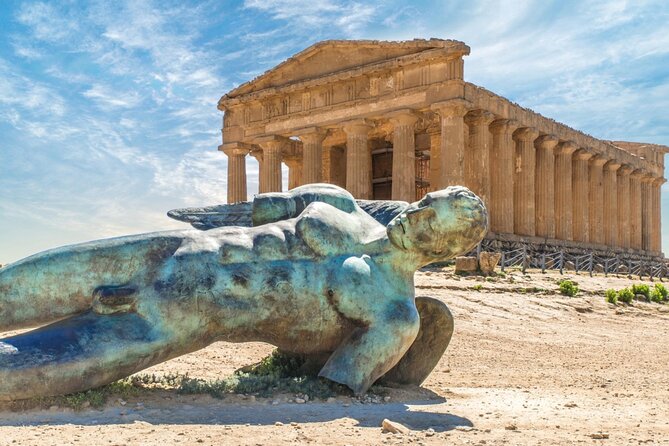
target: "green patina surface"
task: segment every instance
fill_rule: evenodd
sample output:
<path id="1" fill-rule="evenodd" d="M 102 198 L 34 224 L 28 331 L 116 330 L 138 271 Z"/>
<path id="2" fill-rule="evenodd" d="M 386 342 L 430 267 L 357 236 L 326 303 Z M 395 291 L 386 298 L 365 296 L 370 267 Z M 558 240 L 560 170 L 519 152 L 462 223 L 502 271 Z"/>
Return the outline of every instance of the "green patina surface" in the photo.
<path id="1" fill-rule="evenodd" d="M 27 333 L 0 340 L 0 400 L 70 393 L 103 385 L 163 361 L 204 347 L 215 341 L 265 341 L 291 353 L 324 359 L 319 375 L 346 385 L 359 394 L 384 375 L 408 382 L 423 381 L 450 340 L 453 320 L 443 304 L 424 301 L 417 308 L 412 277 L 417 269 L 432 262 L 443 261 L 472 249 L 485 234 L 487 219 L 483 203 L 466 188 L 454 187 L 427 195 L 384 226 L 361 209 L 350 194 L 337 186 L 321 184 L 299 187 L 287 193 L 257 195 L 252 208 L 254 226 L 163 232 L 105 240 L 49 250 L 0 269 L 0 332 L 44 325 Z"/>

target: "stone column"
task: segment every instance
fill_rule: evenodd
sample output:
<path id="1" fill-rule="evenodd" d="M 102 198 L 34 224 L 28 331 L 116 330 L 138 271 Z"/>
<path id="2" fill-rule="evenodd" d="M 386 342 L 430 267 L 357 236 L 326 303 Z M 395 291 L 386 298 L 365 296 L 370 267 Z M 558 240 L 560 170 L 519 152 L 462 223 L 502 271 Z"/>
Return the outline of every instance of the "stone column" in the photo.
<path id="1" fill-rule="evenodd" d="M 512 134 L 516 144 L 515 151 L 515 164 L 513 189 L 514 211 L 514 233 L 520 235 L 535 236 L 535 174 L 536 162 L 534 142 L 538 135 L 537 129 L 524 127 L 517 130 Z"/>
<path id="2" fill-rule="evenodd" d="M 613 247 L 618 246 L 618 222 L 617 199 L 617 171 L 622 165 L 613 159 L 604 165 L 603 179 L 604 187 L 603 195 L 604 199 L 604 213 L 603 217 L 604 225 L 604 239 L 606 246 Z"/>
<path id="3" fill-rule="evenodd" d="M 355 198 L 362 199 L 372 199 L 371 174 L 371 153 L 368 147 L 368 134 L 371 129 L 371 125 L 363 120 L 344 123 L 343 129 L 347 136 L 346 153 L 346 188 Z"/>
<path id="4" fill-rule="evenodd" d="M 392 199 L 406 201 L 410 203 L 416 201 L 415 170 L 415 139 L 414 126 L 417 120 L 417 116 L 409 110 L 404 110 L 395 112 L 388 116 L 391 124 L 393 125 L 393 145 L 392 168 Z"/>
<path id="5" fill-rule="evenodd" d="M 290 156 L 288 157 L 284 156 L 283 161 L 287 166 L 289 170 L 288 175 L 288 188 L 292 189 L 306 183 L 303 182 L 303 169 L 302 165 L 303 161 L 301 158 L 294 156 Z"/>
<path id="6" fill-rule="evenodd" d="M 589 176 L 589 168 L 588 161 L 593 155 L 585 150 L 581 149 L 574 153 L 572 160 L 572 167 L 573 221 L 573 239 L 578 241 L 589 242 L 589 184 L 588 180 Z"/>
<path id="7" fill-rule="evenodd" d="M 227 179 L 227 203 L 234 203 L 247 200 L 246 156 L 250 151 L 250 146 L 243 143 L 232 143 L 219 146 L 219 150 L 224 152 L 228 156 Z"/>
<path id="8" fill-rule="evenodd" d="M 654 228 L 653 189 L 652 183 L 655 179 L 649 174 L 641 178 L 641 203 L 642 225 L 641 227 L 642 249 L 646 251 L 651 251 L 652 249 L 653 232 Z"/>
<path id="9" fill-rule="evenodd" d="M 428 132 L 430 140 L 430 190 L 433 191 L 439 190 L 439 186 L 441 182 L 440 145 L 441 135 L 439 128 L 431 128 Z"/>
<path id="10" fill-rule="evenodd" d="M 262 172 L 263 174 L 263 153 L 262 149 L 255 147 L 257 148 L 250 152 L 250 155 L 256 159 L 258 163 L 259 170 L 258 171 L 258 191 L 264 190 L 264 182 Z"/>
<path id="11" fill-rule="evenodd" d="M 281 192 L 282 188 L 282 176 L 281 172 L 282 150 L 287 141 L 286 138 L 275 136 L 269 136 L 258 139 L 257 142 L 261 147 L 263 151 L 263 160 L 261 164 L 260 174 L 261 178 L 260 185 L 260 193 L 275 192 Z"/>
<path id="12" fill-rule="evenodd" d="M 653 188 L 653 214 L 654 218 L 653 223 L 653 236 L 652 251 L 658 253 L 662 253 L 661 230 L 661 187 L 666 181 L 663 177 L 655 178 L 652 184 Z"/>
<path id="13" fill-rule="evenodd" d="M 302 180 L 302 184 L 318 183 L 323 181 L 322 173 L 323 157 L 323 150 L 322 143 L 326 135 L 326 131 L 313 127 L 300 132 L 298 135 L 303 144 Z"/>
<path id="14" fill-rule="evenodd" d="M 475 194 L 476 194 L 482 199 L 486 206 L 490 206 L 490 157 L 491 135 L 489 127 L 494 119 L 494 114 L 483 110 L 477 110 L 465 114 L 465 122 L 469 130 L 469 149 L 466 153 L 465 158 L 465 182 Z"/>
<path id="15" fill-rule="evenodd" d="M 575 143 L 568 141 L 564 141 L 559 144 L 556 149 L 555 170 L 555 209 L 556 231 L 556 238 L 562 240 L 573 240 L 573 234 L 572 175 L 572 155 L 578 148 Z"/>
<path id="16" fill-rule="evenodd" d="M 555 208 L 554 204 L 555 200 L 554 187 L 554 169 L 555 161 L 554 148 L 558 143 L 558 139 L 552 135 L 543 135 L 535 140 L 536 156 L 536 175 L 535 184 L 536 188 L 535 199 L 535 217 L 536 235 L 541 237 L 550 238 L 555 238 Z"/>
<path id="17" fill-rule="evenodd" d="M 431 109 L 437 112 L 440 117 L 440 128 L 441 132 L 440 147 L 440 159 L 441 181 L 438 188 L 442 189 L 452 185 L 464 185 L 465 131 L 464 117 L 468 108 L 471 104 L 467 101 L 460 99 L 454 99 L 452 100 L 436 103 L 431 105 Z"/>
<path id="18" fill-rule="evenodd" d="M 630 247 L 633 249 L 640 250 L 643 248 L 642 239 L 642 203 L 641 180 L 645 175 L 644 171 L 640 170 L 634 170 L 630 176 L 630 199 L 629 203 L 630 207 Z"/>
<path id="19" fill-rule="evenodd" d="M 490 217 L 490 230 L 495 233 L 513 233 L 514 227 L 514 215 L 513 184 L 515 144 L 512 136 L 518 125 L 517 121 L 506 119 L 500 119 L 492 122 L 490 127 L 492 134 L 491 169 Z"/>
<path id="20" fill-rule="evenodd" d="M 603 198 L 603 166 L 608 160 L 598 154 L 589 160 L 589 239 L 590 243 L 604 244 Z"/>
<path id="21" fill-rule="evenodd" d="M 633 169 L 630 165 L 622 165 L 617 174 L 617 199 L 618 221 L 618 246 L 624 248 L 630 248 L 630 212 L 630 175 Z"/>

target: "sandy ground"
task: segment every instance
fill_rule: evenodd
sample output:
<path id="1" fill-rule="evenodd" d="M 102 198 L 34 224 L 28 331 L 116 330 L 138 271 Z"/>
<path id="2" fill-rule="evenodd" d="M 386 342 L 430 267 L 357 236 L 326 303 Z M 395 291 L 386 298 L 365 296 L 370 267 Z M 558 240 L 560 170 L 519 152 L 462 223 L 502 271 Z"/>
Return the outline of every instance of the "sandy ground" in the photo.
<path id="1" fill-rule="evenodd" d="M 630 281 L 624 278 L 573 276 L 583 291 L 573 299 L 556 294 L 558 274 L 510 272 L 507 276 L 490 279 L 453 276 L 449 270 L 432 270 L 417 273 L 417 294 L 436 297 L 446 302 L 455 316 L 456 328 L 450 347 L 422 388 L 389 389 L 389 402 L 373 404 L 342 396 L 330 401 L 292 402 L 294 395 L 280 395 L 265 399 L 232 395 L 219 401 L 208 396 L 185 396 L 170 392 L 152 392 L 123 403 L 114 399 L 102 410 L 87 409 L 79 412 L 61 408 L 20 412 L 0 411 L 0 444 L 36 445 L 68 444 L 141 445 L 189 444 L 226 445 L 322 444 L 329 445 L 406 444 L 494 444 L 525 445 L 604 444 L 608 445 L 669 444 L 669 305 L 637 303 L 632 306 L 606 304 L 602 291 L 630 285 Z M 147 370 L 153 373 L 188 373 L 191 377 L 214 378 L 228 375 L 237 368 L 260 359 L 273 349 L 268 344 L 216 344 L 206 349 Z M 411 427 L 411 432 L 403 435 L 384 434 L 380 426 L 384 417 Z"/>

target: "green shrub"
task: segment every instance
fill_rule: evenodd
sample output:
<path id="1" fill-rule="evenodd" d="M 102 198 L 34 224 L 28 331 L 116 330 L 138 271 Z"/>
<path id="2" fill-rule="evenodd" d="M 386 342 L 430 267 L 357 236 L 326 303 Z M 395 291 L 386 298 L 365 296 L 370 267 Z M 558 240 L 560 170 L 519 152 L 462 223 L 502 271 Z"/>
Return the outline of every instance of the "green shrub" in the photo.
<path id="1" fill-rule="evenodd" d="M 634 295 L 641 295 L 645 296 L 646 300 L 650 302 L 651 295 L 649 286 L 645 284 L 633 284 L 631 290 Z"/>
<path id="2" fill-rule="evenodd" d="M 616 304 L 618 300 L 618 294 L 615 290 L 611 289 L 610 289 L 606 291 L 606 301 L 612 304 Z"/>
<path id="3" fill-rule="evenodd" d="M 472 286 L 472 289 L 476 291 L 480 291 L 484 288 L 483 287 L 481 284 L 477 284 L 477 285 Z"/>
<path id="4" fill-rule="evenodd" d="M 565 279 L 558 282 L 559 289 L 561 294 L 572 297 L 576 295 L 579 291 L 577 283 L 567 279 Z"/>
<path id="5" fill-rule="evenodd" d="M 619 301 L 629 304 L 633 301 L 635 294 L 628 288 L 624 288 L 618 291 L 618 296 L 617 296 Z"/>
<path id="6" fill-rule="evenodd" d="M 659 283 L 657 283 L 654 288 L 656 292 L 660 294 L 662 299 L 661 300 L 662 302 L 667 301 L 669 300 L 669 291 L 663 284 Z"/>

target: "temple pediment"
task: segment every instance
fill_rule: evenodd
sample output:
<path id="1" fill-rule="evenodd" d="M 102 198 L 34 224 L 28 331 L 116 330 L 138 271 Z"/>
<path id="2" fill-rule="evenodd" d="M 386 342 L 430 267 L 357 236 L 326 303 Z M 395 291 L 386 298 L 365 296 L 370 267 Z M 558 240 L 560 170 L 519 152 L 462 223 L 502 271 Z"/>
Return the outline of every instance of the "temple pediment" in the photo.
<path id="1" fill-rule="evenodd" d="M 334 40 L 319 42 L 290 58 L 251 81 L 243 84 L 229 92 L 225 97 L 232 98 L 269 88 L 275 88 L 309 79 L 317 78 L 355 68 L 359 68 L 403 57 L 435 50 L 440 50 L 458 57 L 469 53 L 469 49 L 464 43 L 452 40 L 433 39 L 427 40 L 417 39 L 412 41 L 396 42 L 385 42 L 364 40 L 350 41 L 342 41 Z"/>

